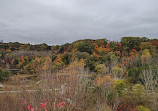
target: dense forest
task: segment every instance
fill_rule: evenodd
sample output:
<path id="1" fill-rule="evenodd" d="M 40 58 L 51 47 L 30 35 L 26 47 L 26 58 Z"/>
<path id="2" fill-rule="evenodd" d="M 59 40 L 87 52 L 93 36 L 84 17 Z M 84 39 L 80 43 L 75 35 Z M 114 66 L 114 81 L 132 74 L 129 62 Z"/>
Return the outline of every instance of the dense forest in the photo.
<path id="1" fill-rule="evenodd" d="M 67 102 L 66 99 L 62 99 L 62 101 L 55 102 L 58 103 L 57 107 L 51 105 L 51 101 L 58 101 L 53 97 L 50 101 L 49 97 L 47 98 L 49 103 L 47 105 L 47 110 L 44 106 L 45 111 L 54 111 L 58 110 L 63 111 L 158 111 L 158 39 L 149 39 L 145 37 L 123 37 L 120 42 L 114 41 L 110 41 L 106 39 L 101 39 L 93 40 L 91 39 L 79 40 L 72 43 L 68 43 L 61 45 L 54 45 L 50 46 L 44 43 L 36 45 L 27 44 L 15 42 L 5 43 L 0 43 L 0 82 L 4 83 L 10 81 L 10 77 L 18 75 L 35 75 L 35 79 L 38 81 L 42 78 L 50 78 L 50 76 L 53 76 L 52 83 L 54 84 L 59 82 L 59 84 L 68 83 L 66 84 L 72 85 L 68 92 L 64 95 L 65 98 L 72 98 L 73 106 L 71 102 Z M 25 108 L 21 107 L 22 108 L 14 111 L 17 111 L 27 110 L 26 106 Z M 35 103 L 31 103 L 36 110 Z M 27 101 L 32 102 L 31 97 Z M 64 103 L 62 107 L 61 108 L 59 104 Z M 0 99 L 1 104 L 4 99 Z M 60 80 L 56 79 L 57 75 Z M 71 81 L 67 81 L 68 78 Z M 65 79 L 61 78 L 64 76 Z M 49 80 L 49 84 L 51 83 Z M 42 97 L 43 98 L 48 96 Z"/>

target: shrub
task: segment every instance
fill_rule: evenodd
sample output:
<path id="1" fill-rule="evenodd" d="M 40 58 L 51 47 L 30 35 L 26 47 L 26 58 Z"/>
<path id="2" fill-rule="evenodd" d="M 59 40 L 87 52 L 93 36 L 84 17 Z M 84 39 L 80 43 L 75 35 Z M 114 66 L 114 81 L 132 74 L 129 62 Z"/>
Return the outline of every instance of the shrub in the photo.
<path id="1" fill-rule="evenodd" d="M 135 108 L 135 104 L 131 103 L 122 103 L 124 104 L 120 104 L 117 109 L 117 111 L 135 111 L 134 108 Z"/>
<path id="2" fill-rule="evenodd" d="M 123 80 L 117 80 L 116 83 L 115 89 L 116 89 L 119 95 L 120 96 L 121 96 L 123 92 L 126 85 L 125 84 Z"/>
<path id="3" fill-rule="evenodd" d="M 3 81 L 8 79 L 8 78 L 11 74 L 8 70 L 2 69 L 0 67 L 0 82 L 4 82 Z"/>
<path id="4" fill-rule="evenodd" d="M 136 111 L 152 111 L 150 109 L 145 107 L 141 105 L 142 106 L 136 106 L 135 110 L 136 108 Z"/>

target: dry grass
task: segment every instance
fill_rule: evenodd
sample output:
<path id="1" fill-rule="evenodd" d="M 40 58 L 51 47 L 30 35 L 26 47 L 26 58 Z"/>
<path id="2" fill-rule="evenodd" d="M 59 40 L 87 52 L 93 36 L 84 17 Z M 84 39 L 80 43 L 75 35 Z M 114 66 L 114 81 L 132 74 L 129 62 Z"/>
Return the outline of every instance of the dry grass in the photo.
<path id="1" fill-rule="evenodd" d="M 43 111 L 45 110 L 40 107 L 40 103 L 47 99 L 49 100 L 46 103 L 46 108 L 50 111 L 110 111 L 110 107 L 108 107 L 106 103 L 107 103 L 105 98 L 103 98 L 104 94 L 102 93 L 94 93 L 94 89 L 87 85 L 91 82 L 91 80 L 87 78 L 88 72 L 83 72 L 85 73 L 81 74 L 80 75 L 78 71 L 74 71 L 72 72 L 70 71 L 65 74 L 51 73 L 47 72 L 47 73 L 43 72 L 39 74 L 38 75 L 37 79 L 40 81 L 33 85 L 32 84 L 34 91 L 28 91 L 24 84 L 20 84 L 13 90 L 17 90 L 21 91 L 19 92 L 0 94 L 0 111 L 28 111 L 27 106 L 31 104 L 35 109 L 35 111 Z M 60 108 L 55 105 L 61 102 L 65 102 L 66 104 L 64 107 Z M 28 104 L 26 106 L 22 104 L 26 100 Z M 19 80 L 15 77 L 15 78 L 14 77 L 15 81 L 17 80 L 17 84 Z M 18 76 L 18 78 L 23 78 L 22 76 Z M 7 88 L 3 90 L 8 90 Z"/>

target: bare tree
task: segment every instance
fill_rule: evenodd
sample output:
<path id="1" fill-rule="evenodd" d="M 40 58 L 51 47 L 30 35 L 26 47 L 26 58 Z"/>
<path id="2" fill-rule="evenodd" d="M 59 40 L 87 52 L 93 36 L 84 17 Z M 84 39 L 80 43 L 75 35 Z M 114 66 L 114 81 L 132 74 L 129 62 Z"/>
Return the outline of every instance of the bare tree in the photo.
<path id="1" fill-rule="evenodd" d="M 150 92 L 148 93 L 150 93 L 152 94 L 151 98 L 152 96 L 153 105 L 154 109 L 158 108 L 157 100 L 156 96 L 156 92 L 158 85 L 158 76 L 157 78 L 158 71 L 154 72 L 156 71 L 153 71 L 153 70 L 150 66 L 149 69 L 145 69 L 142 74 L 141 77 L 142 81 L 143 80 L 146 90 Z"/>

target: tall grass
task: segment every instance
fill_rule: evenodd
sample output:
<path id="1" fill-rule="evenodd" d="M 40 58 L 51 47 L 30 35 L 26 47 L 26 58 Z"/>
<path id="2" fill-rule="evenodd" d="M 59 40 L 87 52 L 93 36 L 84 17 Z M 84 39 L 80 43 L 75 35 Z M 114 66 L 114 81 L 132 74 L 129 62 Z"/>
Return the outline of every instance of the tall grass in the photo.
<path id="1" fill-rule="evenodd" d="M 46 107 L 47 111 L 108 111 L 112 109 L 107 105 L 105 94 L 102 92 L 97 92 L 95 88 L 94 90 L 93 83 L 88 77 L 88 71 L 82 71 L 82 73 L 80 73 L 81 71 L 70 70 L 70 71 L 61 74 L 57 73 L 52 73 L 48 71 L 46 72 L 42 72 L 38 74 L 38 78 L 39 82 L 35 85 L 34 90 L 30 90 L 32 91 L 26 89 L 22 83 L 16 90 L 20 91 L 18 92 L 2 93 L 0 95 L 0 111 L 29 111 L 28 106 L 31 105 L 35 110 L 36 111 L 44 111 L 45 109 L 39 105 L 42 103 L 46 100 L 49 100 L 46 102 Z M 64 104 L 62 105 L 59 104 L 63 102 Z"/>

